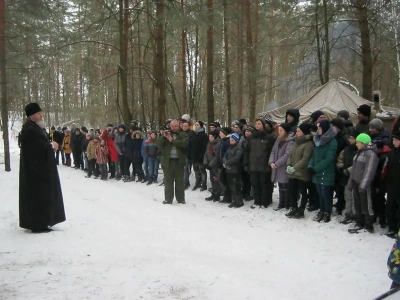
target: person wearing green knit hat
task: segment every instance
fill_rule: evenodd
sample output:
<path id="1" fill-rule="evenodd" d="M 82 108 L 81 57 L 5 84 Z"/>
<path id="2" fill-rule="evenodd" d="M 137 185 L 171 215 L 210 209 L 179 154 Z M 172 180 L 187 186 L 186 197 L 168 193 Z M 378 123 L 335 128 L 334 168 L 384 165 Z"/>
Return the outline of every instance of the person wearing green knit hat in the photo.
<path id="1" fill-rule="evenodd" d="M 378 158 L 377 154 L 378 150 L 375 144 L 371 143 L 371 139 L 369 135 L 362 133 L 357 136 L 356 141 L 356 145 L 358 151 L 353 160 L 353 164 L 347 186 L 346 188 L 352 192 L 356 217 L 356 223 L 354 227 L 349 229 L 349 233 L 356 233 L 363 229 L 371 233 L 374 231 L 373 220 L 374 211 L 372 209 L 371 186 L 376 174 L 378 165 Z"/>
<path id="2" fill-rule="evenodd" d="M 371 138 L 368 134 L 362 133 L 358 135 L 356 139 L 356 142 L 363 143 L 361 144 L 368 145 L 370 142 L 371 144 Z"/>

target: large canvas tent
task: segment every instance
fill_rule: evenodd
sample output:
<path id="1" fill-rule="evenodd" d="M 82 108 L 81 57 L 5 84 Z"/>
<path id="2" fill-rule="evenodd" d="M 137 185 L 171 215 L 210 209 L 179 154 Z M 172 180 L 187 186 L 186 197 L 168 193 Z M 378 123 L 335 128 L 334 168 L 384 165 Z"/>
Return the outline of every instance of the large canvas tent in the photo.
<path id="1" fill-rule="evenodd" d="M 332 80 L 327 83 L 313 90 L 294 101 L 273 110 L 266 112 L 275 122 L 280 123 L 285 120 L 286 111 L 291 108 L 297 108 L 300 112 L 300 120 L 303 122 L 309 120 L 310 116 L 314 111 L 319 110 L 323 111 L 328 119 L 332 119 L 335 118 L 340 110 L 347 110 L 350 114 L 352 121 L 357 123 L 357 109 L 360 105 L 365 104 L 373 106 L 372 102 L 366 100 L 356 94 L 337 80 Z M 400 109 L 389 107 L 383 107 L 384 112 L 375 115 L 384 121 L 386 127 L 395 119 L 399 115 Z"/>

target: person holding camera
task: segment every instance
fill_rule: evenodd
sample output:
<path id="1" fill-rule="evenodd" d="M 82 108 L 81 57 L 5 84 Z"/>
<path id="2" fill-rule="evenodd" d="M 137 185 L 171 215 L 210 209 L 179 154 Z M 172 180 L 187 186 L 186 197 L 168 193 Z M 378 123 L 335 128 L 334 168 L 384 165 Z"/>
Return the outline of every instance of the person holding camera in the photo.
<path id="1" fill-rule="evenodd" d="M 172 204 L 174 196 L 175 196 L 178 203 L 185 204 L 184 183 L 184 169 L 186 162 L 186 154 L 188 142 L 187 134 L 180 130 L 179 123 L 177 120 L 172 120 L 170 124 L 170 129 L 164 130 L 156 142 L 157 146 L 160 148 L 162 153 L 161 158 L 161 164 L 164 174 L 164 184 L 165 186 L 164 191 L 165 199 L 162 204 Z"/>

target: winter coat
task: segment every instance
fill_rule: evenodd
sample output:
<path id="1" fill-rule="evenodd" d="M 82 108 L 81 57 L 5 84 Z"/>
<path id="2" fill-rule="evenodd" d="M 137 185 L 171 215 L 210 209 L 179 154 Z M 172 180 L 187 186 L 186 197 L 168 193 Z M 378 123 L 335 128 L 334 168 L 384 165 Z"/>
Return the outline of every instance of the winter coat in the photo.
<path id="1" fill-rule="evenodd" d="M 287 137 L 282 145 L 280 145 L 280 137 L 277 138 L 274 145 L 269 158 L 269 165 L 274 162 L 277 168 L 278 169 L 272 169 L 271 177 L 271 181 L 281 183 L 287 183 L 289 179 L 287 172 L 286 174 L 287 161 L 290 153 L 294 144 L 294 137 L 291 135 Z"/>
<path id="2" fill-rule="evenodd" d="M 107 129 L 104 129 L 100 137 L 100 139 L 105 140 L 107 146 L 108 152 L 108 157 L 111 162 L 117 162 L 118 160 L 118 153 L 115 147 L 114 140 L 110 137 Z"/>
<path id="3" fill-rule="evenodd" d="M 243 165 L 248 168 L 250 172 L 272 172 L 269 164 L 269 160 L 272 150 L 274 146 L 275 140 L 273 135 L 269 134 L 264 130 L 262 131 L 255 131 L 252 136 L 248 138 L 246 148 L 244 152 Z"/>
<path id="4" fill-rule="evenodd" d="M 357 153 L 358 152 L 358 148 L 354 145 L 349 145 L 344 148 L 344 150 L 339 154 L 336 165 L 339 175 L 339 179 L 338 183 L 343 186 L 347 185 L 348 179 L 352 169 L 353 161 L 354 157 Z M 344 170 L 346 170 L 349 172 L 344 172 Z"/>
<path id="5" fill-rule="evenodd" d="M 173 142 L 169 142 L 166 138 L 162 136 L 158 137 L 156 141 L 156 145 L 158 146 L 161 151 L 161 156 L 160 161 L 163 169 L 168 169 L 169 165 L 170 157 L 172 146 L 175 146 L 176 148 L 179 162 L 183 167 L 186 163 L 187 152 L 188 140 L 187 134 L 179 130 L 175 133 L 171 132 L 173 138 Z"/>
<path id="6" fill-rule="evenodd" d="M 89 141 L 86 137 L 85 140 L 83 143 L 83 147 L 82 148 L 83 152 L 87 152 L 87 148 L 90 140 Z"/>
<path id="7" fill-rule="evenodd" d="M 371 141 L 376 145 L 378 149 L 378 153 L 382 152 L 383 147 L 386 146 L 391 146 L 391 140 L 389 131 L 385 129 L 383 129 L 375 136 L 371 136 Z"/>
<path id="8" fill-rule="evenodd" d="M 204 128 L 202 128 L 199 132 L 195 132 L 190 136 L 188 148 L 188 157 L 191 161 L 194 164 L 198 163 L 202 164 L 203 163 L 204 155 L 208 142 L 208 136 L 205 132 Z M 187 134 L 183 132 L 182 133 L 186 136 L 188 135 Z"/>
<path id="9" fill-rule="evenodd" d="M 71 154 L 72 152 L 71 148 L 70 147 L 70 142 L 71 136 L 70 134 L 66 134 L 64 137 L 64 139 L 62 145 L 62 149 L 63 149 L 65 154 Z"/>
<path id="10" fill-rule="evenodd" d="M 354 155 L 352 170 L 347 186 L 349 190 L 353 190 L 353 181 L 359 185 L 359 189 L 367 190 L 370 186 L 374 179 L 378 165 L 377 149 L 374 144 L 369 144 L 365 149 L 359 150 L 355 156 Z"/>
<path id="11" fill-rule="evenodd" d="M 119 132 L 115 135 L 114 139 L 114 143 L 115 147 L 116 150 L 119 155 L 122 155 L 126 153 L 126 149 L 125 140 L 127 135 L 125 131 L 125 129 L 123 132 Z"/>
<path id="12" fill-rule="evenodd" d="M 142 164 L 143 162 L 142 150 L 143 142 L 143 138 L 138 139 L 134 138 L 138 132 L 134 132 L 130 137 L 129 134 L 126 138 L 127 143 L 126 154 L 127 156 L 130 160 L 131 161 L 136 164 Z"/>
<path id="13" fill-rule="evenodd" d="M 335 186 L 336 165 L 336 156 L 337 142 L 335 138 L 336 136 L 336 130 L 334 127 L 330 127 L 326 133 L 321 136 L 317 135 L 314 136 L 314 142 L 315 146 L 312 157 L 309 163 L 308 167 L 313 169 L 316 173 L 312 179 L 313 183 L 320 184 L 324 186 Z"/>
<path id="14" fill-rule="evenodd" d="M 54 158 L 54 151 L 51 144 L 48 140 L 46 135 L 40 127 L 33 121 L 27 121 L 23 126 L 21 132 L 20 166 L 19 181 L 19 227 L 32 230 L 41 230 L 66 220 L 63 201 L 63 197 L 56 162 Z"/>
<path id="15" fill-rule="evenodd" d="M 237 143 L 234 145 L 230 145 L 228 149 L 223 158 L 223 164 L 225 168 L 226 166 L 226 172 L 229 173 L 237 173 L 241 172 L 242 168 L 241 163 L 240 163 L 242 158 L 243 152 L 243 148 Z"/>
<path id="16" fill-rule="evenodd" d="M 223 164 L 223 158 L 225 154 L 229 148 L 230 144 L 230 138 L 228 137 L 225 138 L 220 140 L 220 145 L 219 158 L 218 162 L 219 164 L 219 168 L 222 168 Z"/>
<path id="17" fill-rule="evenodd" d="M 206 153 L 205 151 L 203 163 L 207 168 L 214 169 L 218 168 L 219 164 L 219 154 L 221 146 L 221 140 L 217 139 L 213 141 L 208 143 Z"/>
<path id="18" fill-rule="evenodd" d="M 344 123 L 344 127 L 348 130 L 346 131 L 350 134 L 354 129 L 354 126 L 351 120 L 345 120 Z"/>
<path id="19" fill-rule="evenodd" d="M 72 135 L 73 141 L 73 149 L 72 147 L 73 152 L 79 153 L 83 152 L 84 144 L 86 140 L 86 138 L 84 134 L 83 133 L 77 134 L 76 133 Z"/>
<path id="20" fill-rule="evenodd" d="M 144 151 L 147 157 L 149 157 L 153 158 L 158 157 L 161 153 L 160 149 L 157 147 L 155 139 L 149 139 L 144 142 Z"/>
<path id="21" fill-rule="evenodd" d="M 56 142 L 61 145 L 63 141 L 64 134 L 63 133 L 58 131 L 54 131 L 54 133 L 50 134 L 50 141 L 52 141 Z"/>
<path id="22" fill-rule="evenodd" d="M 108 160 L 108 149 L 107 145 L 101 146 L 100 143 L 95 147 L 95 156 L 97 164 L 107 164 Z"/>
<path id="23" fill-rule="evenodd" d="M 340 156 L 339 155 L 348 144 L 349 133 L 348 132 L 346 128 L 344 127 L 341 131 L 337 133 L 336 138 L 337 144 L 336 157 Z"/>
<path id="24" fill-rule="evenodd" d="M 400 174 L 400 149 L 396 148 L 392 148 L 386 158 L 386 159 L 382 175 L 382 179 L 385 185 L 386 189 L 388 193 L 394 193 L 400 196 L 400 186 L 399 182 Z"/>
<path id="25" fill-rule="evenodd" d="M 355 128 L 355 130 L 356 130 L 358 134 L 365 133 L 369 135 L 369 121 L 371 120 L 368 120 L 364 121 L 359 121 Z"/>
<path id="26" fill-rule="evenodd" d="M 95 159 L 95 148 L 96 146 L 94 140 L 91 140 L 88 145 L 87 150 L 87 158 L 90 159 Z"/>
<path id="27" fill-rule="evenodd" d="M 291 132 L 296 133 L 300 118 L 300 114 L 299 109 L 293 108 L 292 109 L 288 109 L 285 116 L 285 123 L 287 123 L 289 124 L 291 128 Z M 292 115 L 294 117 L 294 121 L 289 123 L 287 119 L 287 115 L 289 114 Z"/>
<path id="28" fill-rule="evenodd" d="M 306 135 L 306 136 L 294 138 L 294 143 L 291 151 L 288 157 L 287 166 L 293 167 L 295 171 L 293 174 L 289 174 L 288 177 L 292 179 L 296 179 L 301 180 L 307 182 L 312 180 L 307 170 L 308 165 L 311 158 L 314 150 L 314 146 L 313 139 L 312 135 Z"/>

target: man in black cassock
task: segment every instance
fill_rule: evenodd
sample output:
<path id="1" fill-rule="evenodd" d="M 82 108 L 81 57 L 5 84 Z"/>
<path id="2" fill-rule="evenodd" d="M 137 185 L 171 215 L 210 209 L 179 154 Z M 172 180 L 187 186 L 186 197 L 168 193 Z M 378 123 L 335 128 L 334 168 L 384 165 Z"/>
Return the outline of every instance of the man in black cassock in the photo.
<path id="1" fill-rule="evenodd" d="M 19 203 L 19 213 L 20 227 L 31 230 L 33 232 L 38 233 L 51 231 L 50 227 L 66 220 L 65 216 L 62 192 L 57 168 L 54 153 L 58 148 L 57 142 L 50 142 L 47 135 L 43 130 L 44 126 L 43 115 L 41 108 L 37 103 L 29 103 L 25 108 L 27 118 L 27 122 L 22 126 L 21 135 L 20 170 Z"/>

